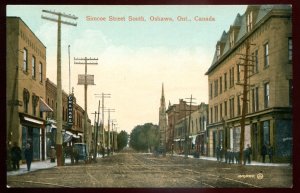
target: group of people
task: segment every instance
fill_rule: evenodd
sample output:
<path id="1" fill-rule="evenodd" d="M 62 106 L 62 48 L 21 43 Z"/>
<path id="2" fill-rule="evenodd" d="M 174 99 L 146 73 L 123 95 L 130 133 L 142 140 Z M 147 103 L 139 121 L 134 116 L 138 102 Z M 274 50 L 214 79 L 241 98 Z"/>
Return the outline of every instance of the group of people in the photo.
<path id="1" fill-rule="evenodd" d="M 234 151 L 231 149 L 223 149 L 222 147 L 218 146 L 217 145 L 216 151 L 217 161 L 220 161 L 220 163 L 223 159 L 223 155 L 225 158 L 225 163 L 233 164 L 236 163 L 236 164 L 240 163 L 240 152 L 238 151 Z M 247 162 L 249 164 L 251 163 L 251 159 L 252 149 L 249 144 L 247 144 L 247 148 L 243 151 L 243 160 L 244 166 Z"/>
<path id="2" fill-rule="evenodd" d="M 240 163 L 240 152 L 238 151 L 234 151 L 231 149 L 224 149 L 220 146 L 217 146 L 216 149 L 216 153 L 217 161 L 221 161 L 220 162 L 223 160 L 223 156 L 225 156 L 225 163 Z M 271 145 L 270 144 L 268 145 L 264 144 L 262 147 L 261 153 L 262 157 L 262 162 L 265 163 L 266 159 L 266 154 L 267 156 L 268 154 L 270 163 L 274 162 L 273 161 L 273 149 Z M 248 143 L 247 146 L 243 151 L 243 164 L 246 165 L 246 163 L 251 164 L 251 160 L 252 150 L 251 146 Z"/>
<path id="3" fill-rule="evenodd" d="M 11 150 L 11 158 L 13 170 L 19 170 L 20 166 L 19 164 L 21 159 L 22 159 L 22 153 L 21 149 L 15 141 Z M 30 171 L 31 163 L 33 159 L 33 151 L 32 151 L 30 143 L 27 143 L 24 151 L 24 155 L 26 162 L 27 166 L 27 170 Z"/>

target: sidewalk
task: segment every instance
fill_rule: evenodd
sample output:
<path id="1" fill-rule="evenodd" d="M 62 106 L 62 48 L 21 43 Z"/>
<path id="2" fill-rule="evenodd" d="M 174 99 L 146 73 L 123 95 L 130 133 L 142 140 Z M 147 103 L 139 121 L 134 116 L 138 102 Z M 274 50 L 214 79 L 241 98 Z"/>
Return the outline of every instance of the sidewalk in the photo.
<path id="1" fill-rule="evenodd" d="M 264 163 L 255 161 L 251 161 L 251 164 L 248 164 L 247 162 L 246 166 L 273 166 L 291 166 L 291 164 L 287 163 L 266 163 L 268 162 Z M 216 157 L 212 157 L 200 156 L 200 158 L 195 158 L 191 155 L 188 155 L 188 158 L 199 159 L 207 160 L 212 161 L 217 161 L 217 158 Z M 174 153 L 174 156 L 179 156 L 184 157 L 184 155 L 175 155 Z M 224 159 L 222 159 L 222 163 L 225 163 Z"/>
<path id="2" fill-rule="evenodd" d="M 44 161 L 34 161 L 31 163 L 31 167 L 30 171 L 27 171 L 27 167 L 26 163 L 22 164 L 20 164 L 20 168 L 19 170 L 11 171 L 7 171 L 7 176 L 18 175 L 24 174 L 30 172 L 43 169 L 52 168 L 57 166 L 57 162 L 50 163 L 50 159 L 48 159 Z M 71 163 L 71 160 L 68 158 L 66 158 L 65 161 L 65 163 Z"/>

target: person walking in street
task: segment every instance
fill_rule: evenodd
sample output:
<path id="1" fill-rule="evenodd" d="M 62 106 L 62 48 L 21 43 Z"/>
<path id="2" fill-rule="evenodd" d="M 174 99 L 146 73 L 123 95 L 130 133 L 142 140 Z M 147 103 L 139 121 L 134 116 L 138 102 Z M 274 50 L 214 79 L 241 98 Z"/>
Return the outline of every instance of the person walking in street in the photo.
<path id="1" fill-rule="evenodd" d="M 265 143 L 262 147 L 261 153 L 262 157 L 262 160 L 264 164 L 265 162 L 265 158 L 267 154 L 267 147 Z"/>
<path id="2" fill-rule="evenodd" d="M 27 170 L 30 171 L 31 164 L 33 157 L 32 148 L 31 150 L 31 145 L 28 143 L 27 142 L 26 148 L 24 152 L 24 154 L 26 161 L 27 166 Z"/>
<path id="3" fill-rule="evenodd" d="M 18 142 L 14 142 L 14 144 L 11 150 L 11 158 L 12 162 L 13 170 L 18 170 L 20 168 L 19 163 L 21 159 L 21 150 L 17 143 Z"/>
<path id="4" fill-rule="evenodd" d="M 54 163 L 55 161 L 56 154 L 56 150 L 55 150 L 54 146 L 51 146 L 50 155 L 51 163 Z"/>
<path id="5" fill-rule="evenodd" d="M 267 150 L 269 158 L 269 162 L 272 163 L 273 161 L 273 149 L 271 145 L 272 144 L 269 144 Z"/>
<path id="6" fill-rule="evenodd" d="M 251 161 L 252 149 L 248 143 L 247 146 L 247 150 L 246 159 L 249 165 L 250 163 L 251 165 Z"/>

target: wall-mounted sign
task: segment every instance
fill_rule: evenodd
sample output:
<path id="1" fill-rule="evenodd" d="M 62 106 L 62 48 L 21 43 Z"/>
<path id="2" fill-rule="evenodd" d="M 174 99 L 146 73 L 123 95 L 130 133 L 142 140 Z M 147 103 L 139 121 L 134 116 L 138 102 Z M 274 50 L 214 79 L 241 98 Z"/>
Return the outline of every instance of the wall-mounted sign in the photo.
<path id="1" fill-rule="evenodd" d="M 68 119 L 68 125 L 73 125 L 73 96 L 71 93 L 68 97 L 68 117 L 67 115 Z"/>

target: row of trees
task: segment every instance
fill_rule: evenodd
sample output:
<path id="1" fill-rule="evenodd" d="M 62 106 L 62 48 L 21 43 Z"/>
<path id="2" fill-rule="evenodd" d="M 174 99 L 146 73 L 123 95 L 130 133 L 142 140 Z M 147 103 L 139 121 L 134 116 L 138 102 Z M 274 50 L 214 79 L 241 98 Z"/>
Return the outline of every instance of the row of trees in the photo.
<path id="1" fill-rule="evenodd" d="M 135 127 L 132 131 L 130 135 L 130 139 L 129 143 L 130 147 L 136 150 L 137 151 L 147 152 L 151 152 L 159 146 L 159 129 L 158 125 L 155 125 L 151 123 L 146 123 L 143 125 L 139 125 Z"/>

